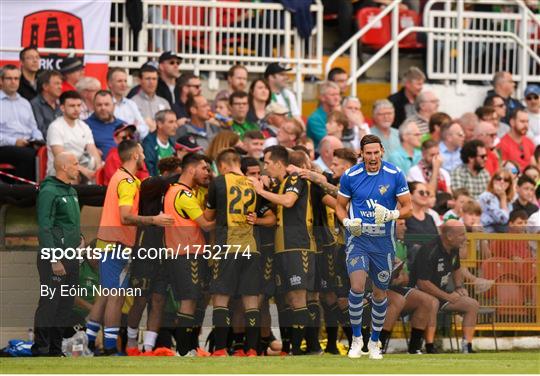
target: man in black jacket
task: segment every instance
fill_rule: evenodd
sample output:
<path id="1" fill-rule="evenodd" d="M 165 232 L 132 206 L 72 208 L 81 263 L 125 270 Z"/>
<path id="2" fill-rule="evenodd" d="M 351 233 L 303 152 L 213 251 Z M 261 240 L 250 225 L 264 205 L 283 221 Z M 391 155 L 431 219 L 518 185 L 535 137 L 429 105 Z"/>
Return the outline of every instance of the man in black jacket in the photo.
<path id="1" fill-rule="evenodd" d="M 426 78 L 423 72 L 419 68 L 412 66 L 405 73 L 402 79 L 403 83 L 403 87 L 397 92 L 389 96 L 388 99 L 394 105 L 395 111 L 395 118 L 392 127 L 397 129 L 402 124 L 407 117 L 413 114 L 415 110 L 414 107 L 415 99 L 422 90 Z"/>

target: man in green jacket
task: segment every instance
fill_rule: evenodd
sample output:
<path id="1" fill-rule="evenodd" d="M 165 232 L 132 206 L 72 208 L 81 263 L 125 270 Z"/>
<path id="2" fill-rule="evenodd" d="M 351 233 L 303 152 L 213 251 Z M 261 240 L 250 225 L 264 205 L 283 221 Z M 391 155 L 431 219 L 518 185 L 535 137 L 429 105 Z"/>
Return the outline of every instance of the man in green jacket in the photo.
<path id="1" fill-rule="evenodd" d="M 56 176 L 49 176 L 41 183 L 37 203 L 37 209 L 39 232 L 39 244 L 41 249 L 38 253 L 37 264 L 40 280 L 40 298 L 35 314 L 34 325 L 35 340 L 32 350 L 33 356 L 62 356 L 62 335 L 66 324 L 69 320 L 75 297 L 61 290 L 64 285 L 64 291 L 68 291 L 70 287 L 78 285 L 79 267 L 77 258 L 54 261 L 47 257 L 46 249 L 62 249 L 82 247 L 80 227 L 80 209 L 76 191 L 70 183 L 76 180 L 79 174 L 77 158 L 72 153 L 62 152 L 55 157 L 54 165 L 56 172 Z"/>

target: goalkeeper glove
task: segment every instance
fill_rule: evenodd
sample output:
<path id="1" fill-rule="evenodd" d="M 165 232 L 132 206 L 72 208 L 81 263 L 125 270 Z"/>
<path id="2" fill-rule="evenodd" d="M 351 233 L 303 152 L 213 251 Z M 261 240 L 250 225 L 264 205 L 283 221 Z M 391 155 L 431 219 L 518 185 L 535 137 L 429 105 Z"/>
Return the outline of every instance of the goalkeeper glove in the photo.
<path id="1" fill-rule="evenodd" d="M 400 214 L 399 210 L 390 210 L 379 204 L 375 204 L 374 212 L 375 216 L 375 223 L 380 224 L 388 222 L 393 220 L 397 220 L 399 218 Z"/>
<path id="2" fill-rule="evenodd" d="M 354 236 L 359 237 L 362 233 L 362 220 L 359 218 L 345 218 L 343 222 L 344 225 L 349 232 Z"/>

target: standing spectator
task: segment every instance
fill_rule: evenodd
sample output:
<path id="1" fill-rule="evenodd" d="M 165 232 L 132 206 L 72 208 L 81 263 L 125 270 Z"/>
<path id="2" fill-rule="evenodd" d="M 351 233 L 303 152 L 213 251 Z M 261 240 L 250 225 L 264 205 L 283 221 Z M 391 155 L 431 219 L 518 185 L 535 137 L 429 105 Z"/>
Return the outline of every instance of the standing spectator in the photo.
<path id="1" fill-rule="evenodd" d="M 252 157 L 258 160 L 261 160 L 263 156 L 264 144 L 264 135 L 259 131 L 249 131 L 244 134 L 243 144 L 243 148 L 246 152 L 248 157 Z"/>
<path id="2" fill-rule="evenodd" d="M 288 116 L 296 118 L 303 125 L 303 121 L 301 117 L 301 110 L 298 106 L 297 100 L 295 94 L 287 88 L 289 79 L 287 73 L 293 69 L 291 68 L 287 68 L 278 63 L 270 63 L 267 67 L 264 73 L 264 78 L 267 80 L 271 90 L 271 101 L 279 103 L 288 109 Z"/>
<path id="3" fill-rule="evenodd" d="M 90 182 L 94 179 L 96 170 L 101 167 L 101 157 L 96 147 L 91 129 L 84 121 L 80 120 L 80 115 L 82 100 L 80 94 L 74 91 L 67 91 L 62 94 L 60 98 L 60 105 L 63 115 L 51 123 L 48 129 L 47 138 L 47 148 L 48 156 L 47 175 L 51 176 L 55 174 L 54 165 L 54 161 L 57 155 L 66 151 L 74 155 L 77 159 L 80 173 Z"/>
<path id="4" fill-rule="evenodd" d="M 26 47 L 19 53 L 19 57 L 21 65 L 21 77 L 18 92 L 22 97 L 30 101 L 38 95 L 39 91 L 37 79 L 37 73 L 40 68 L 40 56 L 38 50 L 34 47 Z"/>
<path id="5" fill-rule="evenodd" d="M 93 77 L 86 76 L 81 78 L 75 85 L 76 89 L 82 97 L 81 120 L 87 120 L 94 111 L 94 103 L 95 97 L 97 92 L 101 90 L 101 85 L 100 81 Z"/>
<path id="6" fill-rule="evenodd" d="M 236 91 L 229 96 L 229 103 L 231 107 L 231 116 L 233 120 L 232 129 L 234 132 L 239 134 L 242 140 L 245 132 L 255 130 L 259 130 L 259 126 L 247 120 L 247 114 L 249 109 L 248 98 L 248 93 L 241 91 Z"/>
<path id="7" fill-rule="evenodd" d="M 528 131 L 528 115 L 526 111 L 522 109 L 517 109 L 511 116 L 510 121 L 511 131 L 500 140 L 499 146 L 497 146 L 501 153 L 501 157 L 503 160 L 516 161 L 519 165 L 519 169 L 522 170 L 530 164 L 534 164 L 534 150 L 535 148 L 533 142 L 526 136 Z"/>
<path id="8" fill-rule="evenodd" d="M 327 116 L 335 110 L 339 108 L 340 102 L 340 95 L 339 86 L 333 82 L 325 82 L 320 85 L 320 90 L 319 99 L 320 105 L 309 117 L 307 123 L 307 134 L 315 143 L 316 148 L 318 148 L 318 144 L 326 134 L 326 130 Z"/>
<path id="9" fill-rule="evenodd" d="M 31 180 L 35 180 L 35 159 L 36 151 L 30 141 L 39 140 L 43 140 L 43 136 L 36 123 L 30 103 L 16 92 L 19 86 L 21 74 L 20 70 L 14 65 L 5 65 L 2 69 L 2 89 L 0 92 L 0 128 L 1 132 L 0 143 L 0 160 L 4 163 L 9 163 L 16 168 L 10 172 L 17 176 Z"/>
<path id="10" fill-rule="evenodd" d="M 483 142 L 486 148 L 487 154 L 487 158 L 485 167 L 488 172 L 492 175 L 501 168 L 499 155 L 494 151 L 494 143 L 497 137 L 497 132 L 495 128 L 492 123 L 485 121 L 480 121 L 478 125 L 474 131 L 474 139 L 477 139 Z"/>
<path id="11" fill-rule="evenodd" d="M 469 112 L 465 112 L 458 120 L 458 122 L 461 126 L 464 132 L 465 136 L 465 142 L 470 141 L 474 138 L 474 133 L 479 124 L 479 120 L 475 113 Z"/>
<path id="12" fill-rule="evenodd" d="M 411 168 L 407 176 L 407 180 L 411 182 L 417 181 L 426 184 L 430 190 L 431 194 L 434 195 L 438 192 L 446 192 L 451 193 L 451 183 L 450 174 L 442 168 L 442 159 L 440 155 L 438 142 L 432 140 L 428 140 L 422 143 L 422 158 L 419 163 Z"/>
<path id="13" fill-rule="evenodd" d="M 175 154 L 175 143 L 174 138 L 177 128 L 177 120 L 174 111 L 170 110 L 162 110 L 157 112 L 155 117 L 156 125 L 156 131 L 152 132 L 143 140 L 142 144 L 144 152 L 147 169 L 151 176 L 158 176 L 158 169 L 157 167 L 158 161 L 164 158 L 169 157 Z"/>
<path id="14" fill-rule="evenodd" d="M 506 111 L 507 107 L 506 103 L 503 97 L 497 94 L 492 95 L 484 100 L 484 106 L 491 107 L 494 109 L 495 113 L 492 118 L 498 130 L 498 137 L 501 138 L 510 130 L 510 128 L 507 121 L 503 121 L 506 115 Z"/>
<path id="15" fill-rule="evenodd" d="M 76 85 L 79 80 L 84 77 L 84 66 L 83 62 L 79 59 L 74 57 L 67 57 L 62 60 L 59 65 L 60 67 L 60 73 L 64 76 L 64 80 L 62 88 L 63 92 L 72 90 L 76 91 Z"/>
<path id="16" fill-rule="evenodd" d="M 144 139 L 149 132 L 148 126 L 142 116 L 135 102 L 125 96 L 128 89 L 127 78 L 128 78 L 127 74 L 123 68 L 110 68 L 107 74 L 107 81 L 109 89 L 113 95 L 114 109 L 114 116 L 128 124 L 131 124 L 135 126 L 141 140 Z"/>
<path id="17" fill-rule="evenodd" d="M 340 95 L 342 96 L 346 96 L 348 75 L 347 73 L 344 69 L 339 67 L 334 67 L 336 68 L 333 68 L 328 72 L 327 81 L 336 83 L 338 86 L 340 90 Z"/>
<path id="18" fill-rule="evenodd" d="M 481 222 L 486 232 L 505 232 L 509 217 L 509 214 L 512 210 L 512 206 L 511 201 L 514 196 L 514 185 L 512 175 L 505 170 L 501 170 L 494 175 L 489 182 L 487 190 L 478 197 L 478 201 L 482 208 Z"/>
<path id="19" fill-rule="evenodd" d="M 535 193 L 535 189 L 536 185 L 535 181 L 528 176 L 524 174 L 518 178 L 517 183 L 517 197 L 512 204 L 512 208 L 514 211 L 518 210 L 522 210 L 526 212 L 528 218 L 533 214 L 539 210 L 539 208 L 536 202 Z M 507 198 L 512 199 L 512 197 L 510 196 Z"/>
<path id="20" fill-rule="evenodd" d="M 500 118 L 496 111 L 494 107 L 490 106 L 481 106 L 476 109 L 475 113 L 480 121 L 487 121 L 492 123 L 495 127 L 497 131 L 497 137 L 502 138 L 510 129 L 509 125 L 504 123 L 500 122 Z M 496 96 L 489 99 L 497 98 L 499 96 Z"/>
<path id="21" fill-rule="evenodd" d="M 421 140 L 422 134 L 414 121 L 406 120 L 399 128 L 399 135 L 401 143 L 400 147 L 390 152 L 387 158 L 388 162 L 389 162 L 400 168 L 406 177 L 411 167 L 417 164 L 421 159 L 421 153 L 418 148 L 421 146 Z"/>
<path id="22" fill-rule="evenodd" d="M 448 124 L 452 121 L 451 117 L 447 114 L 443 112 L 437 112 L 430 117 L 428 125 L 429 130 L 429 134 L 423 136 L 422 140 L 423 142 L 430 139 L 440 143 L 441 140 L 441 128 L 444 124 Z"/>
<path id="23" fill-rule="evenodd" d="M 442 167 L 447 171 L 451 172 L 461 164 L 460 152 L 464 142 L 465 135 L 461 125 L 455 121 L 454 122 L 446 123 L 441 126 L 441 136 L 440 151 L 443 161 Z"/>
<path id="24" fill-rule="evenodd" d="M 417 97 L 422 90 L 426 78 L 424 74 L 419 68 L 412 66 L 405 73 L 402 79 L 403 87 L 397 92 L 388 97 L 394 106 L 395 112 L 395 118 L 392 126 L 397 129 L 404 122 L 406 118 L 414 113 L 414 103 Z"/>
<path id="25" fill-rule="evenodd" d="M 101 90 L 96 93 L 94 100 L 94 105 L 95 111 L 86 121 L 92 132 L 96 146 L 102 153 L 103 159 L 106 159 L 108 153 L 110 148 L 116 146 L 113 137 L 113 133 L 117 126 L 124 124 L 123 120 L 119 119 L 114 116 L 114 104 L 111 92 L 107 90 Z"/>
<path id="26" fill-rule="evenodd" d="M 265 110 L 265 117 L 261 124 L 261 131 L 266 138 L 275 137 L 279 128 L 287 120 L 287 116 L 288 112 L 287 108 L 276 102 L 273 102 L 268 105 Z"/>
<path id="27" fill-rule="evenodd" d="M 408 118 L 413 120 L 418 126 L 422 134 L 427 134 L 429 131 L 429 121 L 432 115 L 438 111 L 440 101 L 436 94 L 432 91 L 428 90 L 423 90 L 415 99 L 414 105 L 415 109 L 415 113 Z"/>
<path id="28" fill-rule="evenodd" d="M 80 214 L 79 203 L 76 190 L 70 184 L 77 179 L 79 174 L 77 157 L 69 152 L 64 152 L 57 155 L 55 162 L 55 176 L 48 177 L 41 182 L 37 202 L 37 215 L 39 230 L 39 244 L 41 248 L 56 249 L 76 248 L 85 246 L 80 229 Z M 41 286 L 45 286 L 49 289 L 56 289 L 56 294 L 49 295 L 41 294 L 34 318 L 34 342 L 32 349 L 32 356 L 49 356 L 62 357 L 62 342 L 64 329 L 69 321 L 74 302 L 76 296 L 61 293 L 61 287 L 66 286 L 78 286 L 79 280 L 79 265 L 77 259 L 64 259 L 52 261 L 38 257 L 37 266 Z"/>
<path id="29" fill-rule="evenodd" d="M 485 167 L 487 156 L 487 152 L 484 143 L 478 140 L 473 140 L 464 144 L 464 145 L 460 153 L 462 164 L 453 170 L 451 172 L 452 190 L 463 188 L 467 189 L 472 198 L 477 199 L 477 197 L 485 191 L 490 180 L 490 176 Z"/>
<path id="30" fill-rule="evenodd" d="M 261 125 L 262 120 L 266 117 L 266 107 L 270 104 L 271 100 L 270 93 L 270 88 L 268 84 L 265 80 L 261 79 L 255 79 L 250 86 L 248 96 L 249 110 L 247 116 L 247 120 L 252 123 L 255 123 Z"/>
<path id="31" fill-rule="evenodd" d="M 360 142 L 364 135 L 371 134 L 370 126 L 366 122 L 363 114 L 361 110 L 361 101 L 356 97 L 350 96 L 343 99 L 341 107 L 341 110 L 348 120 L 348 126 L 343 130 L 342 141 L 347 144 L 351 148 L 356 151 L 360 151 Z"/>
<path id="32" fill-rule="evenodd" d="M 193 136 L 197 144 L 204 149 L 206 149 L 212 140 L 220 131 L 219 127 L 214 125 L 209 122 L 210 116 L 210 106 L 206 98 L 201 95 L 189 97 L 186 105 L 190 119 L 188 123 L 180 127 L 176 131 L 176 138 L 182 137 L 188 135 Z"/>
<path id="33" fill-rule="evenodd" d="M 520 102 L 512 97 L 515 87 L 515 83 L 510 72 L 503 71 L 499 71 L 494 74 L 493 81 L 493 89 L 487 92 L 487 97 L 490 97 L 496 94 L 502 97 L 506 106 L 506 110 L 505 115 L 501 120 L 503 122 L 508 124 L 510 119 L 511 114 L 517 109 L 523 109 L 524 107 Z"/>
<path id="34" fill-rule="evenodd" d="M 159 75 L 157 91 L 157 95 L 167 100 L 171 106 L 178 101 L 180 91 L 176 81 L 180 76 L 180 69 L 179 69 L 182 59 L 180 56 L 171 51 L 166 51 L 161 54 L 159 58 Z"/>
<path id="35" fill-rule="evenodd" d="M 333 159 L 335 150 L 343 148 L 343 145 L 340 139 L 334 136 L 328 135 L 323 138 L 320 143 L 319 152 L 319 156 L 314 162 L 323 172 L 327 172 L 332 173 L 330 168 Z"/>
<path id="36" fill-rule="evenodd" d="M 186 107 L 187 101 L 190 96 L 196 96 L 201 95 L 202 91 L 202 86 L 201 81 L 199 77 L 191 73 L 183 73 L 178 82 L 179 89 L 180 91 L 180 95 L 178 100 L 171 108 L 177 116 L 179 126 L 183 125 L 188 122 L 189 117 L 189 113 Z"/>
<path id="37" fill-rule="evenodd" d="M 227 81 L 228 85 L 227 89 L 222 90 L 216 94 L 214 102 L 216 102 L 221 99 L 229 99 L 229 97 L 232 93 L 237 91 L 246 92 L 248 81 L 248 72 L 246 67 L 240 64 L 238 64 L 233 66 L 228 70 L 227 75 Z M 250 90 L 251 93 L 251 87 Z"/>
<path id="38" fill-rule="evenodd" d="M 426 184 L 418 182 L 413 182 L 409 184 L 413 208 L 412 216 L 406 219 L 405 242 L 409 251 L 412 252 L 410 260 L 414 260 L 416 252 L 422 245 L 429 242 L 438 235 L 438 230 L 435 222 L 432 216 L 427 213 L 428 209 L 430 209 L 430 196 L 431 194 Z"/>
<path id="39" fill-rule="evenodd" d="M 131 98 L 136 105 L 150 131 L 153 132 L 156 128 L 156 123 L 154 122 L 154 118 L 157 112 L 171 108 L 167 100 L 157 95 L 158 75 L 158 70 L 153 66 L 149 64 L 146 64 L 141 67 L 139 74 L 140 82 L 140 89 L 138 93 Z"/>
<path id="40" fill-rule="evenodd" d="M 525 91 L 525 98 L 526 108 L 529 118 L 529 128 L 528 137 L 533 141 L 535 145 L 540 145 L 540 85 L 528 85 Z"/>
<path id="41" fill-rule="evenodd" d="M 40 73 L 38 77 L 38 85 L 39 95 L 30 101 L 38 127 L 43 134 L 46 135 L 50 123 L 60 116 L 62 115 L 59 104 L 59 99 L 62 92 L 62 76 L 59 72 L 51 70 L 47 70 Z"/>
<path id="42" fill-rule="evenodd" d="M 370 130 L 372 134 L 377 136 L 381 139 L 384 149 L 388 152 L 393 150 L 397 150 L 400 146 L 399 131 L 395 128 L 391 128 L 395 118 L 395 111 L 392 102 L 386 99 L 376 100 L 373 106 L 372 118 L 373 124 L 371 130 Z"/>

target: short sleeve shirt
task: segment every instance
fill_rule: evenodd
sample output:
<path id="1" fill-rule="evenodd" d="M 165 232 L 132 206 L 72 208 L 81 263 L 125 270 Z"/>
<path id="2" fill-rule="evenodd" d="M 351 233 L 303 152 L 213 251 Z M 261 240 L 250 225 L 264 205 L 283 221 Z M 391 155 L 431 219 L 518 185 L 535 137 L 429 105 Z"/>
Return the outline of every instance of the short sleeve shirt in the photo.
<path id="1" fill-rule="evenodd" d="M 118 203 L 119 207 L 122 206 L 133 206 L 134 204 L 135 197 L 139 189 L 140 185 L 140 180 L 136 179 L 128 178 L 130 179 L 125 179 L 121 181 L 118 185 Z"/>

